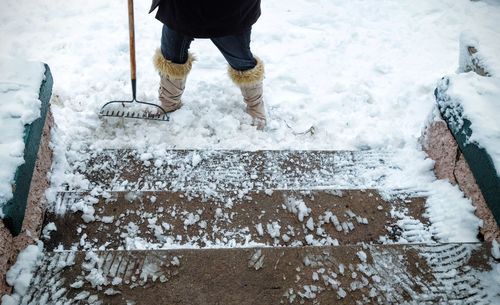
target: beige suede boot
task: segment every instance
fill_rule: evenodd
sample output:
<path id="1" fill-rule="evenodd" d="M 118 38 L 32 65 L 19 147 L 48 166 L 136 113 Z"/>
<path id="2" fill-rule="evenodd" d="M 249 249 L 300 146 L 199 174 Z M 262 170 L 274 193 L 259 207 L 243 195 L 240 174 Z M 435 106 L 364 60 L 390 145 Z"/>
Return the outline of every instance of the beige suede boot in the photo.
<path id="1" fill-rule="evenodd" d="M 247 106 L 246 111 L 253 119 L 253 125 L 257 127 L 257 129 L 262 130 L 266 125 L 266 115 L 263 97 L 264 64 L 260 59 L 256 57 L 257 65 L 252 69 L 244 71 L 238 71 L 229 66 L 229 75 L 235 84 L 239 86 L 245 102 Z"/>
<path id="2" fill-rule="evenodd" d="M 164 110 L 168 112 L 172 112 L 178 109 L 182 106 L 181 98 L 185 88 L 187 76 L 191 69 L 194 58 L 190 53 L 187 62 L 183 64 L 176 64 L 164 58 L 159 48 L 157 49 L 153 59 L 154 65 L 161 77 L 159 91 L 159 99 Z"/>

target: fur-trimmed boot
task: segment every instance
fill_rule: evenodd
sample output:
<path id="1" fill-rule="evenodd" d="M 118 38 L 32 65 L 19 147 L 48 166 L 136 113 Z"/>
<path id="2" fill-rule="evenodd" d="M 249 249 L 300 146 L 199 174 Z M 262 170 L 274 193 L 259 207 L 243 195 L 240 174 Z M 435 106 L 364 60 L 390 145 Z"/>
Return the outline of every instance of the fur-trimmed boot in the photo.
<path id="1" fill-rule="evenodd" d="M 153 58 L 154 65 L 161 77 L 159 91 L 159 99 L 164 110 L 168 112 L 172 112 L 178 109 L 182 106 L 181 98 L 185 88 L 187 76 L 191 69 L 194 58 L 191 53 L 188 56 L 188 60 L 183 64 L 178 64 L 164 58 L 160 49 L 157 49 Z"/>
<path id="2" fill-rule="evenodd" d="M 257 127 L 257 129 L 262 130 L 266 125 L 266 113 L 263 98 L 264 64 L 259 58 L 255 57 L 257 64 L 255 67 L 249 70 L 241 71 L 236 70 L 231 67 L 228 70 L 230 77 L 236 85 L 238 85 L 241 91 L 245 102 L 247 106 L 246 111 L 253 119 L 253 125 Z"/>

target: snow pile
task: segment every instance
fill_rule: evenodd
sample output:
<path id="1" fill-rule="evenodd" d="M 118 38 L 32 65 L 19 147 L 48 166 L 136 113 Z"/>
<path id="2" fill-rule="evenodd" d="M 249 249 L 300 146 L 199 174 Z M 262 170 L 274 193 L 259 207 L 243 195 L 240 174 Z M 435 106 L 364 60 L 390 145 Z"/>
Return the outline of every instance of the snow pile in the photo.
<path id="1" fill-rule="evenodd" d="M 1 207 L 13 197 L 12 188 L 15 173 L 18 167 L 24 163 L 24 131 L 25 125 L 29 124 L 40 117 L 40 109 L 41 103 L 38 99 L 40 85 L 44 77 L 45 68 L 42 63 L 27 62 L 14 58 L 0 55 L 0 129 L 2 133 L 0 140 L 0 215 L 1 213 Z"/>
<path id="2" fill-rule="evenodd" d="M 482 77 L 472 72 L 449 76 L 449 86 L 446 93 L 451 99 L 447 102 L 451 105 L 443 105 L 463 110 L 462 117 L 469 120 L 471 123 L 472 134 L 469 141 L 477 143 L 481 147 L 485 149 L 492 158 L 498 175 L 500 176 L 500 125 L 497 120 L 500 116 L 500 77 Z"/>
<path id="3" fill-rule="evenodd" d="M 317 295 L 318 290 L 319 290 L 318 286 L 314 285 L 305 285 L 303 286 L 304 292 L 299 292 L 299 296 L 304 299 L 315 299 Z"/>
<path id="4" fill-rule="evenodd" d="M 500 243 L 495 240 L 493 240 L 492 243 L 492 255 L 496 260 L 500 260 Z"/>
<path id="5" fill-rule="evenodd" d="M 362 261 L 360 262 L 366 263 L 367 259 L 367 254 L 363 251 L 358 251 L 357 254 L 358 258 Z"/>
<path id="6" fill-rule="evenodd" d="M 258 270 L 262 268 L 264 264 L 264 261 L 265 255 L 262 254 L 262 250 L 261 249 L 257 249 L 252 255 L 249 260 L 248 262 L 248 266 L 249 268 L 253 268 L 256 270 Z"/>
<path id="7" fill-rule="evenodd" d="M 41 260 L 43 252 L 43 245 L 40 241 L 37 245 L 31 245 L 19 253 L 16 263 L 10 268 L 6 275 L 6 280 L 8 284 L 14 288 L 14 293 L 11 295 L 4 295 L 2 298 L 2 305 L 17 305 L 22 297 L 27 293 L 30 283 L 33 277 L 33 273 L 37 267 L 37 263 Z"/>
<path id="8" fill-rule="evenodd" d="M 470 31 L 464 31 L 460 37 L 460 44 L 459 71 L 462 72 L 467 70 L 467 67 L 472 67 L 475 61 L 479 66 L 485 69 L 488 74 L 499 77 L 500 75 L 500 56 L 497 55 L 500 51 L 500 33 L 495 29 L 486 29 L 483 31 L 474 32 Z M 468 49 L 470 47 L 474 47 L 477 52 L 471 56 Z"/>
<path id="9" fill-rule="evenodd" d="M 49 239 L 50 237 L 51 232 L 56 231 L 57 231 L 57 228 L 54 222 L 50 222 L 43 228 L 42 233 L 42 237 L 45 239 Z"/>
<path id="10" fill-rule="evenodd" d="M 307 207 L 305 203 L 302 199 L 290 197 L 291 198 L 287 198 L 285 205 L 286 210 L 287 210 L 292 213 L 297 215 L 298 220 L 301 222 L 305 219 L 303 218 L 308 216 L 311 211 L 311 209 Z"/>
<path id="11" fill-rule="evenodd" d="M 86 195 L 83 199 L 76 202 L 70 207 L 71 211 L 74 212 L 80 211 L 83 213 L 81 217 L 86 223 L 91 222 L 95 220 L 95 210 L 93 206 L 95 204 L 99 201 L 99 200 L 91 195 Z"/>
<path id="12" fill-rule="evenodd" d="M 276 238 L 280 237 L 280 231 L 281 227 L 278 222 L 273 221 L 272 223 L 268 223 L 267 226 L 267 231 L 271 238 Z"/>
<path id="13" fill-rule="evenodd" d="M 263 227 L 261 223 L 259 223 L 255 225 L 255 227 L 259 236 L 263 236 L 264 234 L 264 232 Z"/>

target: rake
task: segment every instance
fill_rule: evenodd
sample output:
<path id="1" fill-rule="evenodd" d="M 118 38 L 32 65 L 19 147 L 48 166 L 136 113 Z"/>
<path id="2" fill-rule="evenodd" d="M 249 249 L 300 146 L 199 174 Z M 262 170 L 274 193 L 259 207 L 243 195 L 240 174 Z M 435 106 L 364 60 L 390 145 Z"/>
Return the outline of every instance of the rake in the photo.
<path id="1" fill-rule="evenodd" d="M 169 117 L 167 112 L 161 106 L 151 103 L 139 101 L 136 98 L 136 65 L 134 23 L 134 9 L 133 0 L 128 0 L 129 32 L 130 56 L 132 95 L 132 100 L 126 101 L 111 101 L 103 105 L 99 113 L 99 117 L 118 117 L 140 119 L 163 121 L 169 121 Z M 153 111 L 150 110 L 152 107 Z"/>

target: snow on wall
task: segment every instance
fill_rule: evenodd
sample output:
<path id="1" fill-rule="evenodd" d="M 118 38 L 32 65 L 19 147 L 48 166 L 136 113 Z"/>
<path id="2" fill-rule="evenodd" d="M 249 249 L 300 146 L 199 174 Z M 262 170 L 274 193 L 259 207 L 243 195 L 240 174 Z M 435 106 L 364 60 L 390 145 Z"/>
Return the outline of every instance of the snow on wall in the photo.
<path id="1" fill-rule="evenodd" d="M 460 37 L 460 48 L 459 67 L 458 72 L 470 71 L 470 67 L 476 65 L 484 69 L 489 77 L 484 77 L 471 72 L 450 76 L 450 84 L 446 94 L 450 96 L 450 103 L 463 109 L 463 118 L 469 119 L 472 123 L 471 128 L 473 132 L 470 141 L 478 143 L 481 147 L 485 148 L 492 158 L 498 175 L 500 176 L 500 126 L 497 121 L 500 116 L 500 36 L 499 30 L 489 29 L 484 29 L 481 31 L 464 31 Z M 477 52 L 471 55 L 468 48 L 473 47 Z"/>
<path id="2" fill-rule="evenodd" d="M 40 117 L 40 109 L 41 103 L 38 99 L 40 85 L 44 77 L 45 68 L 42 63 L 28 62 L 10 57 L 0 56 L 0 129 L 1 133 L 0 138 L 0 216 L 1 214 L 1 207 L 13 197 L 12 188 L 13 180 L 17 167 L 24 163 L 23 152 L 24 154 L 24 142 L 23 138 L 25 125 L 29 124 Z"/>
<path id="3" fill-rule="evenodd" d="M 498 119 L 500 116 L 500 77 L 482 77 L 473 72 L 469 72 L 456 75 L 450 76 L 450 82 L 447 94 L 450 98 L 449 102 L 455 107 L 459 105 L 463 110 L 463 117 L 471 121 L 472 134 L 469 141 L 478 143 L 480 147 L 484 148 L 492 158 L 498 175 L 500 176 L 500 126 Z"/>

